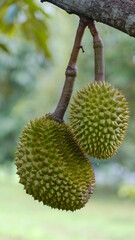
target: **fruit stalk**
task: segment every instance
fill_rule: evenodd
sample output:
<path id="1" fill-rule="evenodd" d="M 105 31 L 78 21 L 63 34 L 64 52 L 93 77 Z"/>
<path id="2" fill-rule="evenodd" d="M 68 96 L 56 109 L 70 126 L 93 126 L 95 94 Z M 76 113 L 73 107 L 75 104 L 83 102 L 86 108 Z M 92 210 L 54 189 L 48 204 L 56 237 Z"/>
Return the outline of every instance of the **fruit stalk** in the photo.
<path id="1" fill-rule="evenodd" d="M 99 82 L 100 81 L 105 82 L 104 69 L 104 45 L 101 37 L 100 36 L 99 32 L 96 26 L 94 21 L 91 21 L 88 25 L 88 27 L 93 37 L 93 43 L 94 53 L 95 69 L 95 82 Z"/>
<path id="2" fill-rule="evenodd" d="M 88 21 L 84 19 L 80 19 L 78 28 L 77 30 L 75 39 L 71 55 L 68 65 L 66 69 L 65 76 L 65 81 L 61 96 L 57 106 L 56 109 L 52 115 L 54 115 L 61 123 L 63 120 L 63 118 L 69 103 L 73 90 L 73 88 L 76 76 L 77 76 L 77 61 L 80 48 L 82 48 L 81 41 L 82 43 L 82 39 L 86 26 L 88 25 Z"/>

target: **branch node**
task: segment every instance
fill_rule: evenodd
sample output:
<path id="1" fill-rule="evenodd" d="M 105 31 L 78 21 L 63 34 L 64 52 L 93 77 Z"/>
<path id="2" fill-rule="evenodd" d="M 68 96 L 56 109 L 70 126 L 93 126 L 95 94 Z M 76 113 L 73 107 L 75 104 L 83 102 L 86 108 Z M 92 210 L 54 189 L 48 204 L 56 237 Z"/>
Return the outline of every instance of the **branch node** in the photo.
<path id="1" fill-rule="evenodd" d="M 68 65 L 66 70 L 65 75 L 69 77 L 76 77 L 77 75 L 77 67 L 76 66 L 72 67 L 73 66 Z"/>

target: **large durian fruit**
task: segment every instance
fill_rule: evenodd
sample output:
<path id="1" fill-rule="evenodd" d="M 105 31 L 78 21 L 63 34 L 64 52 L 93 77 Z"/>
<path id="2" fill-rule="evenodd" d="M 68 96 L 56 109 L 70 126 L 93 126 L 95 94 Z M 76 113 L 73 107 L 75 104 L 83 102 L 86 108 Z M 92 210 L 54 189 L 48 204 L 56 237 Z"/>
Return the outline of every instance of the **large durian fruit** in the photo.
<path id="1" fill-rule="evenodd" d="M 35 200 L 41 201 L 45 204 L 51 206 L 52 208 L 56 208 L 64 210 L 69 210 L 73 211 L 81 208 L 86 204 L 90 196 L 93 191 L 95 181 L 94 177 L 94 173 L 91 165 L 89 161 L 75 141 L 68 126 L 64 123 L 60 123 L 50 116 L 46 115 L 46 116 L 34 120 L 29 123 L 23 130 L 17 150 L 17 156 L 16 160 L 17 172 L 20 178 L 20 183 L 23 184 L 25 189 L 27 193 L 33 196 Z"/>
<path id="2" fill-rule="evenodd" d="M 104 159 L 112 157 L 120 146 L 125 135 L 128 125 L 129 113 L 128 109 L 128 105 L 124 96 L 124 95 L 110 84 L 101 82 L 95 83 L 97 82 L 89 84 L 78 92 L 76 96 L 73 99 L 73 101 L 70 106 L 70 111 L 69 120 L 76 140 L 84 151 L 89 155 L 95 157 L 99 159 Z"/>

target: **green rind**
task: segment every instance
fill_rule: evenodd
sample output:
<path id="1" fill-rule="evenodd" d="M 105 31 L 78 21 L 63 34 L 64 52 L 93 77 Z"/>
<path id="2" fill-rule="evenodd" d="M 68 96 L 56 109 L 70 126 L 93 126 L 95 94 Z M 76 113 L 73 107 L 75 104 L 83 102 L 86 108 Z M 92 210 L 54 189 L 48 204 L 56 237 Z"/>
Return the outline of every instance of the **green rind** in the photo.
<path id="1" fill-rule="evenodd" d="M 126 132 L 128 125 L 129 114 L 128 107 L 126 100 L 123 94 L 108 83 L 101 83 L 91 83 L 79 91 L 73 99 L 73 101 L 70 105 L 69 123 L 73 131 L 74 137 L 80 146 L 83 150 L 85 152 L 91 156 L 95 157 L 99 159 L 104 159 L 112 157 L 120 146 L 122 142 Z"/>
<path id="2" fill-rule="evenodd" d="M 35 200 L 42 201 L 43 204 L 51 206 L 52 208 L 56 208 L 64 210 L 69 210 L 73 211 L 81 208 L 85 205 L 93 191 L 94 186 L 95 182 L 94 173 L 91 164 L 73 138 L 72 134 L 68 126 L 63 123 L 61 124 L 53 119 L 51 116 L 45 116 L 30 122 L 23 130 L 17 150 L 17 156 L 16 160 L 17 172 L 20 178 L 20 183 L 23 184 L 25 189 L 27 193 L 33 196 Z"/>

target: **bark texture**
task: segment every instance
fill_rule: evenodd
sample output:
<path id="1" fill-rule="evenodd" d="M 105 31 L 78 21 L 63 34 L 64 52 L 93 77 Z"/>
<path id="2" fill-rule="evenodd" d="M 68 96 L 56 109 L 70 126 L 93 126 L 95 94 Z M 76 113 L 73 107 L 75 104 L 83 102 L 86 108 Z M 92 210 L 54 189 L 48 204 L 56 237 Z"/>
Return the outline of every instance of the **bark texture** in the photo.
<path id="1" fill-rule="evenodd" d="M 75 14 L 79 16 L 85 17 L 90 19 L 95 20 L 98 22 L 101 22 L 111 26 L 124 32 L 131 36 L 135 37 L 135 0 L 46 0 L 41 0 L 41 2 L 49 2 L 61 8 L 71 14 Z"/>

